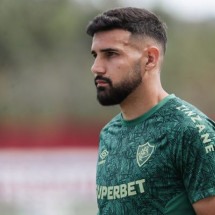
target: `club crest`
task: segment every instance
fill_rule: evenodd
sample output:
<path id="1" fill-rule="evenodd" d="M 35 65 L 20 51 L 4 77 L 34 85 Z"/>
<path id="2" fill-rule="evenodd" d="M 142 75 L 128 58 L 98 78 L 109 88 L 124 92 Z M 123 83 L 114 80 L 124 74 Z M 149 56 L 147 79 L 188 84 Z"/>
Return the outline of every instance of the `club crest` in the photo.
<path id="1" fill-rule="evenodd" d="M 137 157 L 137 162 L 140 168 L 148 159 L 149 159 L 154 151 L 154 146 L 150 145 L 150 143 L 148 142 L 142 145 L 139 145 L 137 152 L 136 159 Z"/>

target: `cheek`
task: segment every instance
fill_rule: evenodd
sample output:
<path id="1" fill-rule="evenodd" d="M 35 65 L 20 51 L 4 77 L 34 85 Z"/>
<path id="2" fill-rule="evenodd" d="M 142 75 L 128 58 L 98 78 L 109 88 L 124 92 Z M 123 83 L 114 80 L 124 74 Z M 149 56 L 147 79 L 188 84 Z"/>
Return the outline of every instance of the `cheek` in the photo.
<path id="1" fill-rule="evenodd" d="M 120 65 L 118 65 L 117 68 L 118 71 L 121 71 L 122 70 L 122 66 Z"/>
<path id="2" fill-rule="evenodd" d="M 117 83 L 121 81 L 121 80 L 129 77 L 130 76 L 129 73 L 132 72 L 132 69 L 130 64 L 125 60 L 117 60 L 116 62 L 112 61 L 111 63 L 107 64 L 108 69 L 107 76 L 111 79 L 113 83 Z"/>
<path id="3" fill-rule="evenodd" d="M 122 73 L 126 73 L 129 69 L 130 71 L 130 67 L 131 67 L 129 63 L 125 60 L 124 61 L 117 64 L 116 63 L 116 67 L 115 67 L 117 71 L 121 72 Z"/>
<path id="4" fill-rule="evenodd" d="M 119 71 L 118 69 L 115 74 L 113 74 L 111 78 L 113 83 L 113 84 L 117 84 L 125 81 L 128 80 L 132 77 L 133 72 L 128 69 L 128 67 L 122 68 L 124 67 L 118 67 Z"/>

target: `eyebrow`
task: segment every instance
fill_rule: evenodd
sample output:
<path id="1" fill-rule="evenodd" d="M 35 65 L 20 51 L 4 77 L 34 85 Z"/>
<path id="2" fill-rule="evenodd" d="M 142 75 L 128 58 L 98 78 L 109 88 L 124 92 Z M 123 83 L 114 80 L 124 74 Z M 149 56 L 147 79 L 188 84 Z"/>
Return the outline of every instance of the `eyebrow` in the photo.
<path id="1" fill-rule="evenodd" d="M 106 52 L 113 52 L 118 51 L 118 49 L 110 48 L 104 48 L 106 49 L 102 49 L 99 51 L 103 53 Z M 91 54 L 95 54 L 97 53 L 93 50 L 92 49 Z"/>

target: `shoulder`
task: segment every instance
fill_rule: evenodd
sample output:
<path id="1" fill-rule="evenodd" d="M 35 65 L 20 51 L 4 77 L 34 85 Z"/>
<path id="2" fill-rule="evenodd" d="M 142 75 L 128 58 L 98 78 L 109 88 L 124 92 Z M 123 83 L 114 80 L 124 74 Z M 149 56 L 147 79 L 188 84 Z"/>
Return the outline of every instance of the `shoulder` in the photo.
<path id="1" fill-rule="evenodd" d="M 200 127 L 200 125 L 203 125 L 214 130 L 215 132 L 215 122 L 206 115 L 196 107 L 193 105 L 177 97 L 175 97 L 169 102 L 168 106 L 166 106 L 165 110 L 166 112 L 164 116 L 165 118 L 167 115 L 167 119 L 170 123 L 174 122 L 180 127 L 186 127 L 184 128 L 192 127 L 197 128 L 197 131 Z"/>
<path id="2" fill-rule="evenodd" d="M 215 151 L 215 124 L 213 120 L 209 118 L 202 112 L 197 108 L 191 104 L 176 97 L 177 98 L 173 99 L 170 105 L 171 109 L 174 113 L 171 118 L 169 116 L 169 121 L 174 125 L 171 129 L 172 134 L 172 138 L 174 138 L 180 141 L 180 142 L 184 142 L 184 147 L 194 146 L 195 144 L 195 148 L 198 148 L 198 146 L 207 153 L 212 152 L 210 151 Z"/>
<path id="3" fill-rule="evenodd" d="M 213 133 L 215 132 L 215 122 L 197 108 L 189 103 L 182 100 L 178 99 L 178 103 L 176 107 L 176 112 L 181 118 L 181 124 L 185 126 L 190 129 L 193 128 L 199 133 L 203 133 L 207 130 L 211 130 L 212 134 Z"/>

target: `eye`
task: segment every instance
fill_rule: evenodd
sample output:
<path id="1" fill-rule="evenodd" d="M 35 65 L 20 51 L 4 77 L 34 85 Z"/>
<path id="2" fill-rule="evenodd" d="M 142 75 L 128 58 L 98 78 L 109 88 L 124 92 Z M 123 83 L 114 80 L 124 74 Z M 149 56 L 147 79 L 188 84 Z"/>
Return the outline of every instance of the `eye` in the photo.
<path id="1" fill-rule="evenodd" d="M 94 52 L 91 53 L 94 58 L 98 57 L 96 56 L 98 55 Z"/>
<path id="2" fill-rule="evenodd" d="M 109 51 L 107 52 L 106 53 L 107 58 L 108 57 L 112 57 L 117 55 L 119 54 L 113 51 Z"/>

